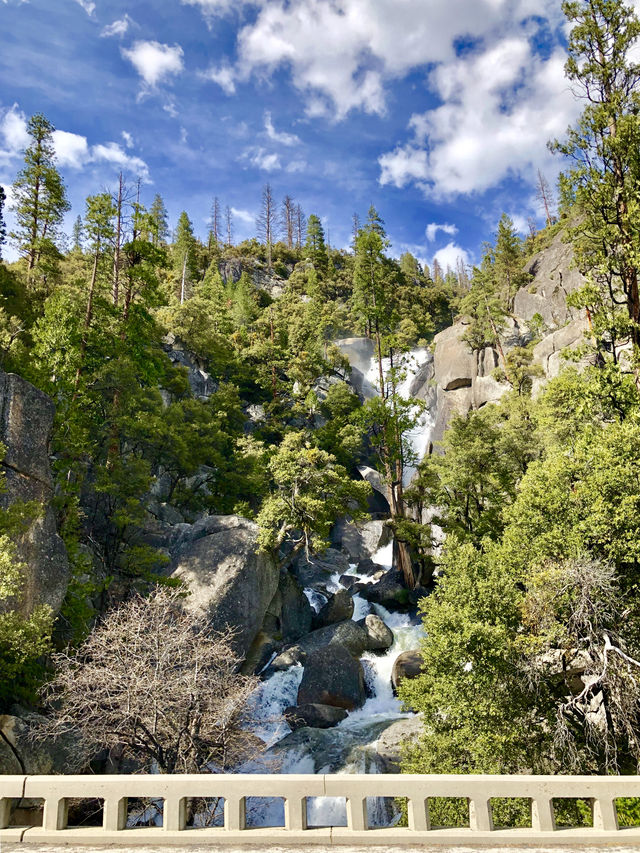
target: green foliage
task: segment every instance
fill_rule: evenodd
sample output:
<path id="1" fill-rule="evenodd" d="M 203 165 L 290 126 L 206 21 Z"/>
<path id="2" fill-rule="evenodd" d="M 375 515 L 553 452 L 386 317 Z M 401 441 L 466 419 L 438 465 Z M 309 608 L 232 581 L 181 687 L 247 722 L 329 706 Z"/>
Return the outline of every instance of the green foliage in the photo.
<path id="1" fill-rule="evenodd" d="M 257 518 L 260 529 L 258 541 L 263 550 L 277 550 L 288 538 L 298 548 L 304 546 L 307 553 L 321 551 L 327 547 L 330 528 L 337 518 L 346 514 L 355 519 L 366 517 L 366 500 L 372 488 L 368 482 L 352 480 L 343 466 L 339 465 L 332 455 L 312 445 L 303 433 L 288 433 L 270 460 L 268 467 L 274 488 L 263 504 Z"/>

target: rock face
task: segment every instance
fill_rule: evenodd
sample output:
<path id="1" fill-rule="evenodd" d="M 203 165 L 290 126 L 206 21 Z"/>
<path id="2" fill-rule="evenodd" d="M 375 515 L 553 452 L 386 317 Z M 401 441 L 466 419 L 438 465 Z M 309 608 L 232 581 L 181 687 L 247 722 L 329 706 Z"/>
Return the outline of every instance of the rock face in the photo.
<path id="1" fill-rule="evenodd" d="M 202 400 L 206 400 L 218 389 L 218 385 L 211 377 L 202 364 L 193 353 L 189 352 L 173 334 L 169 334 L 164 341 L 164 347 L 172 364 L 186 368 L 190 387 L 194 396 Z"/>
<path id="2" fill-rule="evenodd" d="M 402 747 L 404 742 L 417 739 L 424 729 L 420 716 L 413 716 L 406 719 L 396 721 L 382 732 L 377 742 L 376 747 L 377 752 L 384 763 L 384 773 L 400 773 L 400 763 L 402 756 Z"/>
<path id="3" fill-rule="evenodd" d="M 8 601 L 7 606 L 14 607 L 26 616 L 38 605 L 47 604 L 57 613 L 65 596 L 69 579 L 69 565 L 65 547 L 57 533 L 55 515 L 50 503 L 54 491 L 49 460 L 49 444 L 53 425 L 54 405 L 50 398 L 17 375 L 0 373 L 0 441 L 7 449 L 2 465 L 6 478 L 6 491 L 0 495 L 0 505 L 4 508 L 17 501 L 36 501 L 44 507 L 42 513 L 30 523 L 25 533 L 16 538 L 17 554 L 20 561 L 26 564 L 25 582 L 19 601 Z"/>
<path id="4" fill-rule="evenodd" d="M 417 677 L 421 674 L 422 668 L 422 657 L 419 650 L 410 650 L 401 653 L 394 663 L 391 679 L 394 692 L 395 693 L 401 681 L 405 679 L 412 679 Z"/>
<path id="5" fill-rule="evenodd" d="M 69 768 L 75 765 L 81 744 L 76 735 L 67 733 L 54 741 L 49 740 L 33 741 L 30 736 L 31 727 L 44 719 L 37 714 L 27 712 L 17 707 L 16 710 L 21 716 L 5 715 L 0 717 L 0 774 L 23 774 L 44 775 L 70 773 Z"/>
<path id="6" fill-rule="evenodd" d="M 210 516 L 192 525 L 184 525 L 178 543 L 173 547 L 171 576 L 184 582 L 191 593 L 184 603 L 187 608 L 205 616 L 217 630 L 234 632 L 231 645 L 244 658 L 262 626 L 268 610 L 278 589 L 280 577 L 279 570 L 271 556 L 256 552 L 258 528 L 255 523 L 237 516 Z"/>
<path id="7" fill-rule="evenodd" d="M 297 581 L 285 570 L 280 577 L 279 591 L 281 598 L 281 614 L 280 618 L 282 639 L 284 643 L 292 643 L 310 632 L 313 612 L 308 600 Z"/>
<path id="8" fill-rule="evenodd" d="M 366 699 L 363 668 L 360 662 L 354 659 L 347 648 L 338 644 L 319 649 L 309 654 L 304 667 L 304 674 L 298 692 L 297 701 L 299 706 L 309 704 L 329 705 L 347 710 L 353 710 L 363 705 Z"/>
<path id="9" fill-rule="evenodd" d="M 334 706 L 321 704 L 303 704 L 305 705 L 293 706 L 285 709 L 284 714 L 285 719 L 293 731 L 306 726 L 308 727 L 324 729 L 333 727 L 348 716 L 348 712 L 342 708 Z"/>

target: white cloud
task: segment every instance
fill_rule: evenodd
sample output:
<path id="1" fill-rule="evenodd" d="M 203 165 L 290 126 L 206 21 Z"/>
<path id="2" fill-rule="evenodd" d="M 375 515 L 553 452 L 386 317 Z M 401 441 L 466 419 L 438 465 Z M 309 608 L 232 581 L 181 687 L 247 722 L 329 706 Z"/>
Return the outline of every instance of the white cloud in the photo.
<path id="1" fill-rule="evenodd" d="M 122 134 L 121 134 L 127 148 L 132 148 L 134 144 L 133 136 L 127 131 L 122 131 Z"/>
<path id="2" fill-rule="evenodd" d="M 131 49 L 122 48 L 121 52 L 124 58 L 130 61 L 149 88 L 154 88 L 160 83 L 174 75 L 178 74 L 185 68 L 183 59 L 184 53 L 182 47 L 178 45 L 171 46 L 154 41 L 136 41 Z"/>
<path id="3" fill-rule="evenodd" d="M 70 132 L 59 130 L 55 130 L 53 134 L 53 139 L 58 165 L 63 166 L 69 166 L 75 168 L 80 168 L 90 161 L 91 155 L 86 137 Z"/>
<path id="4" fill-rule="evenodd" d="M 183 5 L 199 7 L 206 19 L 224 15 L 234 10 L 238 10 L 247 5 L 256 5 L 252 0 L 180 0 Z"/>
<path id="5" fill-rule="evenodd" d="M 309 166 L 305 160 L 298 159 L 290 161 L 286 168 L 286 172 L 291 174 L 302 173 L 308 170 Z"/>
<path id="6" fill-rule="evenodd" d="M 236 76 L 234 69 L 227 63 L 216 67 L 212 66 L 207 70 L 199 74 L 202 78 L 213 82 L 219 85 L 227 95 L 233 95 L 236 90 L 235 82 Z"/>
<path id="7" fill-rule="evenodd" d="M 244 209 L 239 209 L 231 206 L 231 212 L 234 218 L 239 220 L 244 223 L 248 225 L 255 225 L 256 214 Z"/>
<path id="8" fill-rule="evenodd" d="M 114 142 L 110 142 L 103 144 L 99 144 L 92 147 L 91 152 L 91 162 L 103 162 L 118 167 L 119 169 L 126 170 L 140 178 L 145 182 L 150 182 L 149 171 L 147 164 L 140 158 L 136 156 L 128 154 L 120 145 Z"/>
<path id="9" fill-rule="evenodd" d="M 431 0 L 340 0 L 272 0 L 261 3 L 256 19 L 242 28 L 238 38 L 238 74 L 247 77 L 256 72 L 270 74 L 282 68 L 289 69 L 295 86 L 307 97 L 307 115 L 333 114 L 340 119 L 353 109 L 382 114 L 386 105 L 385 85 L 389 80 L 402 77 L 415 68 L 455 60 L 457 40 L 471 35 L 478 41 L 518 26 L 533 15 L 549 17 L 554 24 L 563 19 L 558 0 Z M 220 1 L 189 0 L 203 7 L 210 6 L 221 12 L 229 3 Z"/>
<path id="10" fill-rule="evenodd" d="M 21 112 L 17 104 L 15 104 L 0 114 L 0 133 L 4 141 L 3 148 L 0 148 L 0 162 L 7 162 L 14 157 L 20 154 L 28 146 L 30 139 L 27 130 L 27 120 L 25 114 Z"/>
<path id="11" fill-rule="evenodd" d="M 425 230 L 426 237 L 429 242 L 433 242 L 440 231 L 450 236 L 454 236 L 458 233 L 458 229 L 456 225 L 445 223 L 429 223 Z"/>
<path id="12" fill-rule="evenodd" d="M 380 182 L 401 187 L 414 182 L 428 194 L 438 197 L 485 190 L 512 174 L 532 180 L 538 167 L 548 168 L 550 156 L 546 148 L 547 140 L 563 134 L 568 124 L 577 117 L 580 107 L 569 91 L 563 72 L 565 55 L 560 48 L 546 61 L 534 53 L 527 39 L 513 36 L 499 41 L 486 50 L 442 64 L 431 73 L 430 83 L 441 99 L 442 105 L 428 112 L 412 116 L 409 126 L 413 138 L 378 158 L 381 169 Z"/>
<path id="13" fill-rule="evenodd" d="M 461 259 L 465 266 L 472 263 L 468 252 L 456 244 L 452 241 L 435 253 L 433 260 L 438 262 L 444 273 L 448 269 L 455 270 L 457 263 Z"/>
<path id="14" fill-rule="evenodd" d="M 243 154 L 243 159 L 247 159 L 251 165 L 263 171 L 271 172 L 280 170 L 282 166 L 279 155 L 273 152 L 269 152 L 262 148 L 249 149 Z"/>
<path id="15" fill-rule="evenodd" d="M 125 13 L 124 18 L 116 20 L 111 24 L 104 27 L 100 34 L 101 37 L 123 37 L 128 31 L 133 22 L 129 15 Z"/>
<path id="16" fill-rule="evenodd" d="M 279 144 L 286 146 L 294 146 L 300 144 L 301 140 L 297 135 L 284 132 L 278 132 L 275 128 L 272 119 L 271 112 L 266 111 L 264 116 L 265 132 L 269 139 Z"/>
<path id="17" fill-rule="evenodd" d="M 89 16 L 92 16 L 95 10 L 96 6 L 95 2 L 91 0 L 75 0 L 85 11 Z"/>

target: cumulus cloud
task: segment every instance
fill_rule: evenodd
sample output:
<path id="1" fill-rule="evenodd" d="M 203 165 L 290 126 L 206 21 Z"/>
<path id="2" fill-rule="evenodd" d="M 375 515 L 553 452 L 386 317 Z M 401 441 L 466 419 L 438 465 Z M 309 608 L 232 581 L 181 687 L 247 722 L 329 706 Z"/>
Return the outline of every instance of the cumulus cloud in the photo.
<path id="1" fill-rule="evenodd" d="M 456 244 L 452 241 L 435 253 L 433 260 L 438 262 L 444 272 L 448 269 L 454 270 L 460 259 L 466 267 L 472 262 L 468 252 Z"/>
<path id="2" fill-rule="evenodd" d="M 255 225 L 256 214 L 244 209 L 239 209 L 231 206 L 231 212 L 234 218 L 248 225 Z"/>
<path id="3" fill-rule="evenodd" d="M 240 10 L 243 6 L 256 5 L 255 0 L 181 0 L 182 5 L 198 7 L 207 19 L 223 15 L 235 10 Z"/>
<path id="4" fill-rule="evenodd" d="M 127 148 L 132 148 L 134 144 L 133 138 L 131 134 L 126 131 L 122 131 L 122 134 L 121 134 Z"/>
<path id="5" fill-rule="evenodd" d="M 580 109 L 569 90 L 563 75 L 564 53 L 560 48 L 547 60 L 535 53 L 527 38 L 514 36 L 502 40 L 485 50 L 441 64 L 431 74 L 429 82 L 442 101 L 440 106 L 427 112 L 413 115 L 409 124 L 411 138 L 379 158 L 381 183 L 402 187 L 414 182 L 427 193 L 438 197 L 486 190 L 511 174 L 532 179 L 536 169 L 548 163 L 547 140 L 563 134 L 568 124 L 576 118 Z"/>
<path id="6" fill-rule="evenodd" d="M 154 41 L 144 41 L 140 40 L 135 42 L 131 48 L 121 48 L 121 52 L 124 58 L 130 61 L 149 89 L 155 88 L 161 83 L 171 77 L 180 73 L 184 67 L 183 57 L 184 53 L 182 47 L 176 44 L 172 46 Z"/>
<path id="7" fill-rule="evenodd" d="M 28 145 L 30 140 L 27 130 L 27 120 L 25 115 L 19 108 L 17 104 L 14 105 L 0 113 L 0 134 L 3 140 L 3 145 L 0 149 L 0 163 L 5 162 L 20 154 Z"/>
<path id="8" fill-rule="evenodd" d="M 279 155 L 274 152 L 270 152 L 260 147 L 247 149 L 244 153 L 241 158 L 249 162 L 250 165 L 262 171 L 271 172 L 282 170 L 282 164 Z"/>
<path id="9" fill-rule="evenodd" d="M 129 15 L 125 14 L 123 18 L 116 20 L 111 24 L 104 27 L 100 34 L 103 37 L 123 37 L 128 31 L 133 22 Z"/>
<path id="10" fill-rule="evenodd" d="M 549 17 L 554 24 L 562 19 L 559 2 L 554 0 L 428 0 L 362 0 L 275 0 L 261 3 L 256 19 L 243 27 L 238 36 L 238 73 L 247 76 L 254 72 L 270 74 L 281 68 L 289 69 L 295 86 L 306 95 L 307 113 L 311 115 L 332 114 L 340 119 L 353 109 L 382 114 L 386 106 L 385 84 L 392 79 L 402 77 L 415 68 L 454 60 L 458 39 L 471 35 L 478 40 L 517 25 L 532 16 Z M 184 0 L 220 12 L 229 4 L 223 0 Z"/>
<path id="11" fill-rule="evenodd" d="M 236 73 L 230 64 L 226 63 L 216 67 L 212 66 L 207 70 L 199 74 L 202 78 L 218 84 L 227 95 L 233 95 L 236 90 L 235 79 L 236 81 Z"/>
<path id="12" fill-rule="evenodd" d="M 80 168 L 86 164 L 91 158 L 88 142 L 86 137 L 73 133 L 56 129 L 53 134 L 53 139 L 58 165 L 63 166 L 69 166 L 75 168 Z"/>
<path id="13" fill-rule="evenodd" d="M 429 223 L 425 230 L 426 237 L 429 242 L 433 242 L 440 231 L 450 236 L 453 236 L 458 233 L 458 229 L 456 225 L 445 223 Z"/>
<path id="14" fill-rule="evenodd" d="M 271 112 L 266 111 L 264 116 L 265 132 L 269 139 L 279 144 L 286 146 L 294 146 L 300 144 L 301 140 L 297 135 L 284 132 L 278 132 L 275 128 L 272 119 Z"/>

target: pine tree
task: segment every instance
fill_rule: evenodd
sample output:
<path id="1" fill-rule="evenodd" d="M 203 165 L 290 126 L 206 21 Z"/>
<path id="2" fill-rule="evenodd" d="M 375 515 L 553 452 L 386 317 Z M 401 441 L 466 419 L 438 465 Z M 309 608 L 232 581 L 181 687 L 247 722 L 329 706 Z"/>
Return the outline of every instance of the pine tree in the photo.
<path id="1" fill-rule="evenodd" d="M 553 209 L 554 205 L 552 193 L 549 182 L 538 168 L 537 177 L 537 191 L 536 195 L 537 199 L 541 204 L 544 210 L 547 226 L 551 225 L 555 220 L 553 213 Z"/>
<path id="2" fill-rule="evenodd" d="M 156 246 L 167 242 L 169 234 L 168 221 L 168 214 L 163 200 L 161 194 L 156 194 L 153 202 L 149 210 L 149 214 L 153 223 L 152 242 Z"/>
<path id="3" fill-rule="evenodd" d="M 210 226 L 208 246 L 209 253 L 217 249 L 222 241 L 222 233 L 221 210 L 219 198 L 216 196 L 214 199 L 211 210 Z"/>
<path id="4" fill-rule="evenodd" d="M 324 232 L 321 221 L 315 214 L 311 214 L 308 218 L 306 240 L 304 250 L 307 258 L 311 260 L 316 270 L 320 272 L 326 272 L 328 265 L 328 257 L 324 237 Z"/>
<path id="5" fill-rule="evenodd" d="M 187 214 L 184 210 L 180 215 L 175 233 L 173 248 L 173 267 L 178 289 L 178 297 L 181 304 L 185 301 L 192 286 L 197 282 L 199 278 L 196 251 L 196 242 L 191 221 Z"/>
<path id="6" fill-rule="evenodd" d="M 233 240 L 233 221 L 232 212 L 231 208 L 227 205 L 225 210 L 226 232 L 226 243 L 227 247 L 231 247 Z"/>
<path id="7" fill-rule="evenodd" d="M 81 215 L 78 215 L 74 223 L 72 233 L 72 246 L 74 251 L 78 252 L 82 252 L 83 248 L 83 236 L 84 228 Z"/>
<path id="8" fill-rule="evenodd" d="M 265 246 L 267 257 L 267 266 L 270 271 L 272 265 L 272 247 L 275 240 L 276 226 L 276 214 L 275 203 L 271 186 L 268 182 L 263 188 L 260 213 L 256 221 L 256 225 L 259 237 Z"/>
<path id="9" fill-rule="evenodd" d="M 19 172 L 13 185 L 17 226 L 11 236 L 26 259 L 30 276 L 36 266 L 41 265 L 44 279 L 60 257 L 56 244 L 64 214 L 70 207 L 62 179 L 56 168 L 53 138 L 54 127 L 41 113 L 30 117 L 27 127 L 31 142 L 24 154 L 24 166 Z"/>
<path id="10" fill-rule="evenodd" d="M 523 261 L 523 255 L 522 242 L 516 231 L 513 222 L 507 214 L 503 214 L 499 223 L 494 252 L 494 267 L 497 287 L 505 307 L 508 312 L 513 309 L 513 301 L 518 290 L 527 281 L 527 275 L 522 271 Z"/>

